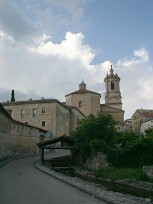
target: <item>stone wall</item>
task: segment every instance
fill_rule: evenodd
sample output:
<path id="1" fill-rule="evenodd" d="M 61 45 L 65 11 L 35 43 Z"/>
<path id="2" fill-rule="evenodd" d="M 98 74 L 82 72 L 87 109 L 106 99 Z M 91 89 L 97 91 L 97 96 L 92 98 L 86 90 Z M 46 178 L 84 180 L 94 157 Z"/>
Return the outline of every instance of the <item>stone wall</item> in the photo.
<path id="1" fill-rule="evenodd" d="M 82 93 L 81 91 L 79 95 L 79 93 L 73 93 L 69 95 L 66 96 L 66 105 L 74 106 L 78 108 L 85 116 L 87 116 L 92 113 L 92 114 L 97 115 L 98 112 L 100 112 L 100 94 L 96 93 L 88 92 Z M 79 105 L 79 101 L 82 101 L 82 105 L 80 108 Z"/>
<path id="2" fill-rule="evenodd" d="M 67 106 L 55 99 L 44 99 L 40 100 L 35 100 L 14 102 L 10 102 L 2 103 L 2 104 L 7 111 L 11 112 L 12 116 L 13 119 L 22 123 L 27 123 L 32 126 L 40 128 L 50 132 L 52 137 L 56 137 L 60 136 L 64 134 L 69 135 L 69 131 L 74 127 L 75 128 L 77 123 L 72 119 L 71 118 L 72 109 L 74 110 L 75 108 L 75 111 L 73 111 L 74 118 L 80 117 L 84 117 L 84 115 L 76 108 Z M 32 114 L 35 109 L 35 115 Z M 26 131 L 26 128 L 23 128 L 23 131 Z"/>
<path id="3" fill-rule="evenodd" d="M 102 168 L 108 167 L 108 163 L 106 159 L 106 155 L 100 152 L 98 152 L 97 155 L 89 157 L 86 161 L 85 165 L 83 165 L 89 169 L 93 169 L 98 170 Z"/>
<path id="4" fill-rule="evenodd" d="M 145 166 L 144 165 L 143 170 L 149 178 L 153 179 L 153 166 Z"/>
<path id="5" fill-rule="evenodd" d="M 39 137 L 31 137 L 19 135 L 13 135 L 6 133 L 1 133 L 0 131 L 0 160 L 3 160 L 11 157 L 16 158 L 16 157 L 29 156 L 38 155 L 39 152 L 37 148 L 36 144 L 39 140 Z"/>
<path id="6" fill-rule="evenodd" d="M 14 120 L 11 117 L 1 105 L 0 106 L 0 160 L 3 160 L 11 157 L 15 158 L 13 157 L 31 156 L 39 154 L 36 144 L 40 140 L 40 136 L 45 134 L 44 130 L 31 126 L 22 123 Z M 42 138 L 44 138 L 43 135 Z"/>
<path id="7" fill-rule="evenodd" d="M 8 113 L 4 110 L 2 106 L 0 104 L 0 132 L 10 132 L 12 122 L 11 118 Z"/>

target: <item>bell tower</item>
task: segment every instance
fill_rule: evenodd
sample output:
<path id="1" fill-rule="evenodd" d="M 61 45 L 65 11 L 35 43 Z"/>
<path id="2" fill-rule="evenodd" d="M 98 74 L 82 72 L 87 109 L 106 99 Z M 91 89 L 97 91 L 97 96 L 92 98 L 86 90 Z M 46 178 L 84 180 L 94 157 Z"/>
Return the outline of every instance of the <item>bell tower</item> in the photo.
<path id="1" fill-rule="evenodd" d="M 105 104 L 111 107 L 116 108 L 120 110 L 122 110 L 122 105 L 121 98 L 122 98 L 121 96 L 119 83 L 120 81 L 120 77 L 119 79 L 118 75 L 113 73 L 112 65 L 111 64 L 110 74 L 107 74 L 107 75 L 104 80 L 106 89 L 105 96 Z"/>

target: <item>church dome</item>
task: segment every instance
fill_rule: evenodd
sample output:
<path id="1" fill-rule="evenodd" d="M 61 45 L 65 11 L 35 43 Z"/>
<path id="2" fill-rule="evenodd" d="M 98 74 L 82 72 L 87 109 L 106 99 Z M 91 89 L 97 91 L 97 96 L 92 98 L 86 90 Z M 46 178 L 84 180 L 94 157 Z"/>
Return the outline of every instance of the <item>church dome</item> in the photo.
<path id="1" fill-rule="evenodd" d="M 79 90 L 86 90 L 86 85 L 83 80 L 82 81 L 79 85 Z"/>

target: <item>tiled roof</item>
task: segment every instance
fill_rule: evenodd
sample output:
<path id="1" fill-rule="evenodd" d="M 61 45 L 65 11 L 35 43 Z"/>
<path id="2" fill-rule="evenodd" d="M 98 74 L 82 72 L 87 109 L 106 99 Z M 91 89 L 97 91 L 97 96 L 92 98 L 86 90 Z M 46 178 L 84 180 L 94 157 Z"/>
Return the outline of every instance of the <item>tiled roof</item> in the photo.
<path id="1" fill-rule="evenodd" d="M 144 116 L 147 117 L 153 117 L 153 113 L 150 113 L 146 112 L 141 114 Z"/>
<path id="2" fill-rule="evenodd" d="M 91 93 L 100 95 L 100 97 L 101 97 L 100 93 L 95 92 L 85 89 L 82 89 L 78 90 L 66 95 L 67 96 L 73 94 L 78 94 L 87 93 Z"/>

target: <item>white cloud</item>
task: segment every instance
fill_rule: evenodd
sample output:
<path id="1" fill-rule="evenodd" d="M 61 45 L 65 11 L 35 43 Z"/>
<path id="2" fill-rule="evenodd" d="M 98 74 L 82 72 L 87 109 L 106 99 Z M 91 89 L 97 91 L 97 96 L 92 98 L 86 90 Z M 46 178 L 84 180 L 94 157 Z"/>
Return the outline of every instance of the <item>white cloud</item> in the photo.
<path id="1" fill-rule="evenodd" d="M 126 117 L 130 117 L 134 113 L 136 109 L 141 108 L 145 108 L 149 109 L 149 108 L 153 109 L 152 100 L 153 102 L 153 96 L 151 88 L 153 79 L 153 68 L 151 64 L 151 62 L 149 58 L 149 53 L 146 49 L 142 48 L 134 51 L 134 55 L 135 56 L 130 59 L 123 59 L 119 60 L 116 64 L 117 72 L 118 70 L 121 80 L 121 88 L 123 99 L 123 106 L 126 111 Z"/>
<path id="2" fill-rule="evenodd" d="M 81 65 L 87 66 L 91 63 L 94 57 L 94 54 L 89 45 L 85 44 L 83 40 L 84 40 L 84 36 L 82 33 L 74 34 L 70 32 L 67 32 L 64 40 L 59 44 L 55 44 L 51 41 L 45 42 L 44 41 L 40 43 L 41 44 L 37 47 L 33 47 L 28 50 L 30 50 L 34 52 L 36 52 L 42 55 L 51 56 L 57 56 L 70 60 L 78 60 L 83 64 Z"/>
<path id="3" fill-rule="evenodd" d="M 35 35 L 33 36 L 37 36 L 37 31 L 35 27 L 33 26 L 32 25 L 28 18 L 21 13 L 15 6 L 11 4 L 6 1 L 1 0 L 0 3 L 0 29 L 5 33 L 15 39 L 19 41 L 19 40 Z"/>
<path id="4" fill-rule="evenodd" d="M 135 69 L 135 66 L 136 68 L 139 64 L 142 65 L 140 64 L 145 63 L 149 61 L 149 54 L 147 50 L 143 48 L 142 48 L 138 50 L 135 50 L 133 54 L 135 56 L 131 59 L 125 59 L 127 58 L 119 60 L 118 59 L 117 66 L 121 66 L 125 67 L 129 69 Z"/>
<path id="5" fill-rule="evenodd" d="M 114 64 L 110 61 L 105 61 L 100 64 L 93 64 L 94 52 L 90 46 L 85 43 L 85 36 L 81 33 L 76 34 L 69 32 L 66 34 L 65 39 L 58 44 L 54 43 L 49 36 L 44 35 L 39 43 L 29 49 L 29 45 L 25 44 L 12 44 L 12 39 L 1 31 L 0 38 L 1 38 L 0 45 L 0 75 L 4 77 L 1 78 L 1 94 L 0 101 L 6 100 L 6 93 L 11 93 L 11 89 L 15 89 L 16 95 L 16 100 L 20 100 L 32 98 L 39 98 L 43 97 L 48 98 L 56 98 L 62 101 L 65 101 L 65 95 L 78 89 L 78 85 L 83 77 L 88 89 L 102 93 L 102 100 L 104 103 L 104 96 L 105 86 L 103 81 L 107 73 L 109 73 L 110 65 L 113 64 L 114 72 L 118 74 L 121 79 L 121 92 L 123 99 L 123 108 L 126 111 L 125 116 L 126 118 L 131 116 L 137 108 L 153 108 L 152 102 L 153 100 L 152 90 L 153 72 L 153 68 L 150 61 L 148 51 L 143 48 L 134 51 L 134 56 L 130 59 L 120 59 Z M 10 95 L 8 95 L 8 100 L 10 99 Z"/>

